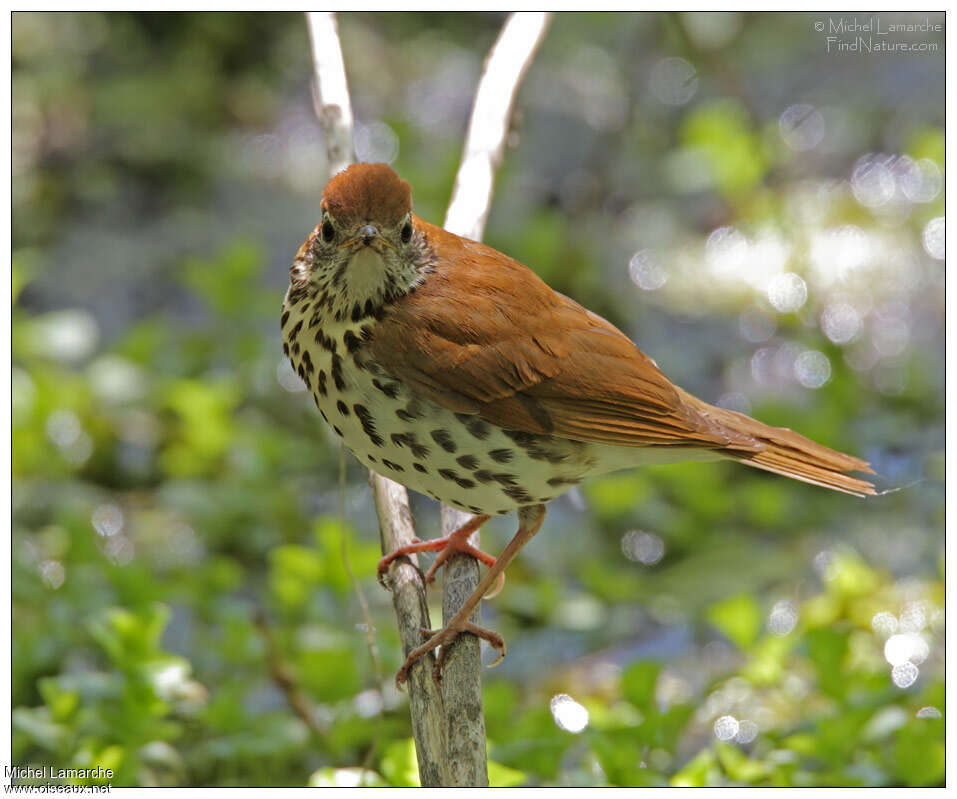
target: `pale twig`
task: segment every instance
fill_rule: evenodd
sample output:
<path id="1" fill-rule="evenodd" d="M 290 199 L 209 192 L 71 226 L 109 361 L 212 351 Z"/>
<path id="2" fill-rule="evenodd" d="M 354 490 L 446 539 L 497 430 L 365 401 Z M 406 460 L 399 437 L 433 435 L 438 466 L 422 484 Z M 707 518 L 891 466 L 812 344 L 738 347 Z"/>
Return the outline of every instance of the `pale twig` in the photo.
<path id="1" fill-rule="evenodd" d="M 325 138 L 330 175 L 354 162 L 352 138 L 353 121 L 343 58 L 334 14 L 314 12 L 307 14 L 316 77 L 317 113 Z M 431 655 L 411 669 L 408 683 L 412 725 L 422 786 L 450 785 L 446 744 L 446 722 L 441 692 L 431 677 L 434 659 Z M 431 627 L 426 600 L 426 586 L 413 556 L 396 563 L 391 569 L 393 600 L 404 654 L 421 644 L 421 629 Z M 382 550 L 385 554 L 413 541 L 415 534 L 406 488 L 370 471 L 370 481 L 379 522 Z"/>
<path id="2" fill-rule="evenodd" d="M 376 682 L 380 692 L 384 692 L 383 672 L 379 656 L 378 645 L 375 638 L 375 629 L 369 605 L 364 592 L 354 572 L 348 550 L 348 537 L 346 523 L 345 502 L 346 480 L 346 451 L 344 445 L 340 448 L 339 469 L 339 492 L 340 540 L 341 554 L 345 570 L 351 582 L 358 599 L 364 622 L 366 640 L 376 677 Z"/>
<path id="3" fill-rule="evenodd" d="M 491 204 L 495 172 L 502 159 L 513 107 L 519 86 L 544 36 L 550 20 L 550 13 L 522 13 L 509 16 L 488 56 L 476 93 L 461 163 L 456 178 L 444 225 L 450 232 L 481 241 Z M 485 725 L 482 702 L 481 643 L 476 636 L 464 635 L 451 645 L 444 664 L 442 690 L 449 725 L 447 743 L 453 785 L 483 786 L 488 784 Z M 456 555 L 447 562 L 444 575 L 443 622 L 447 624 L 477 587 L 480 577 L 478 561 L 468 555 Z M 442 506 L 443 535 L 448 536 L 470 517 L 450 506 Z M 479 534 L 478 530 L 468 539 L 473 546 L 479 547 Z M 480 605 L 471 616 L 473 622 L 480 623 Z"/>
<path id="4" fill-rule="evenodd" d="M 486 60 L 484 70 L 477 89 L 461 163 L 456 178 L 444 225 L 451 232 L 476 240 L 481 240 L 491 204 L 495 171 L 501 162 L 517 91 L 547 30 L 551 15 L 543 12 L 517 12 L 509 17 Z"/>
<path id="5" fill-rule="evenodd" d="M 315 76 L 317 116 L 325 139 L 326 153 L 330 175 L 337 173 L 354 161 L 353 130 L 354 126 L 351 104 L 335 14 L 331 12 L 307 12 L 306 16 L 311 43 Z"/>
<path id="6" fill-rule="evenodd" d="M 321 739 L 328 733 L 328 729 L 320 724 L 307 697 L 300 687 L 295 675 L 284 662 L 264 611 L 260 608 L 255 615 L 254 620 L 264 639 L 266 646 L 266 654 L 270 675 L 285 696 L 289 705 L 315 736 Z"/>

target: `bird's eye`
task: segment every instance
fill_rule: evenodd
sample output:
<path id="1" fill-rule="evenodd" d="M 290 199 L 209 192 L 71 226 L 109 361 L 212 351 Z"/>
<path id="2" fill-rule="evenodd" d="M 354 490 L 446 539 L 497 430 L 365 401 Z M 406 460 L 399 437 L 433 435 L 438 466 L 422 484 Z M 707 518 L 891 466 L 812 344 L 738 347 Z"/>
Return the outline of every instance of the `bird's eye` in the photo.
<path id="1" fill-rule="evenodd" d="M 335 229 L 328 219 L 323 222 L 321 229 L 321 234 L 322 238 L 325 243 L 331 243 L 335 237 Z"/>
<path id="2" fill-rule="evenodd" d="M 403 227 L 400 233 L 401 241 L 404 243 L 408 243 L 411 239 L 413 231 L 412 225 L 409 220 Z"/>

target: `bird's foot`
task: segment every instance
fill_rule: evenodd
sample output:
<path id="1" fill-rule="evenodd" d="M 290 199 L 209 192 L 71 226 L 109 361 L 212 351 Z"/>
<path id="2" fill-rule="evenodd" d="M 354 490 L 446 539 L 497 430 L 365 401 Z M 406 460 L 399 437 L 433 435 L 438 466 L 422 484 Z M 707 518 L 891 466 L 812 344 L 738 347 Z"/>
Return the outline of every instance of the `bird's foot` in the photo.
<path id="1" fill-rule="evenodd" d="M 406 660 L 396 675 L 396 685 L 401 691 L 401 687 L 408 679 L 409 671 L 414 663 L 431 650 L 439 648 L 433 669 L 433 679 L 441 685 L 443 667 L 450 645 L 461 633 L 471 633 L 487 641 L 500 652 L 498 656 L 488 667 L 496 666 L 504 657 L 506 652 L 506 645 L 502 636 L 495 632 L 479 626 L 467 620 L 457 622 L 453 619 L 452 623 L 438 631 L 422 628 L 421 633 L 427 640 L 421 645 L 410 652 Z"/>
<path id="2" fill-rule="evenodd" d="M 435 561 L 424 576 L 428 585 L 433 583 L 438 569 L 452 556 L 459 553 L 468 554 L 490 567 L 495 563 L 496 558 L 471 545 L 468 541 L 468 537 L 491 517 L 487 515 L 476 515 L 449 536 L 424 541 L 414 538 L 412 543 L 399 547 L 381 559 L 378 564 L 378 581 L 386 588 L 385 578 L 392 562 L 401 557 L 416 553 L 433 551 L 439 553 Z M 495 587 L 485 597 L 490 598 L 499 593 L 504 585 L 504 570 L 498 577 Z"/>

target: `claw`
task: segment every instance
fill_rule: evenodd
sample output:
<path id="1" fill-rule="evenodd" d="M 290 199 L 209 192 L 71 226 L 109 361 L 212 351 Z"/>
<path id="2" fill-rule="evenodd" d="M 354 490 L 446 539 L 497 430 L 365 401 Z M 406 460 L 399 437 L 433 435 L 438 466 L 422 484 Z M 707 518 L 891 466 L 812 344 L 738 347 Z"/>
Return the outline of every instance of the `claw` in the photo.
<path id="1" fill-rule="evenodd" d="M 499 653 L 496 659 L 492 663 L 488 664 L 488 668 L 493 668 L 500 664 L 504 659 L 506 652 L 506 646 L 504 640 L 501 640 L 501 646 L 494 645 L 499 649 Z"/>
<path id="2" fill-rule="evenodd" d="M 413 538 L 410 543 L 402 546 L 380 559 L 377 570 L 377 579 L 384 588 L 389 589 L 386 579 L 392 563 L 400 557 L 422 552 L 438 552 L 436 559 L 425 575 L 426 584 L 432 584 L 439 568 L 454 554 L 461 553 L 471 555 L 491 568 L 496 561 L 494 557 L 468 544 L 468 536 L 480 528 L 491 516 L 485 515 L 476 515 L 447 537 L 424 541 L 418 538 Z M 501 579 L 496 588 L 489 596 L 496 594 L 503 584 Z"/>
<path id="3" fill-rule="evenodd" d="M 420 634 L 428 639 L 424 643 L 410 652 L 405 662 L 396 675 L 397 687 L 407 681 L 409 672 L 413 664 L 428 652 L 439 648 L 433 670 L 433 679 L 440 685 L 442 680 L 442 670 L 451 645 L 462 633 L 471 633 L 486 641 L 499 650 L 499 656 L 491 666 L 498 664 L 504 657 L 506 645 L 502 636 L 495 632 L 481 627 L 469 621 L 461 621 L 437 631 L 420 628 Z"/>
<path id="4" fill-rule="evenodd" d="M 489 592 L 484 595 L 484 599 L 491 599 L 498 595 L 504 587 L 505 581 L 505 573 L 504 571 L 499 574 L 495 585 Z"/>

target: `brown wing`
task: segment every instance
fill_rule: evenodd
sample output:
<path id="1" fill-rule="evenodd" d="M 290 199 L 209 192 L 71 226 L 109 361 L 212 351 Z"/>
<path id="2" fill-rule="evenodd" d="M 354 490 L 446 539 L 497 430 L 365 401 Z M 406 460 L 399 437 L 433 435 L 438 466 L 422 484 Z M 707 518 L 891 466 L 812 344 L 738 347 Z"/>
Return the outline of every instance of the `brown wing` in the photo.
<path id="1" fill-rule="evenodd" d="M 436 253 L 435 268 L 415 292 L 398 301 L 376 328 L 370 346 L 373 357 L 395 376 L 443 406 L 457 412 L 475 414 L 497 426 L 537 434 L 547 433 L 578 440 L 634 446 L 680 445 L 753 452 L 762 447 L 748 435 L 731 430 L 695 409 L 649 359 L 621 332 L 600 317 L 551 289 L 525 266 L 484 245 L 459 237 L 416 219 Z"/>

